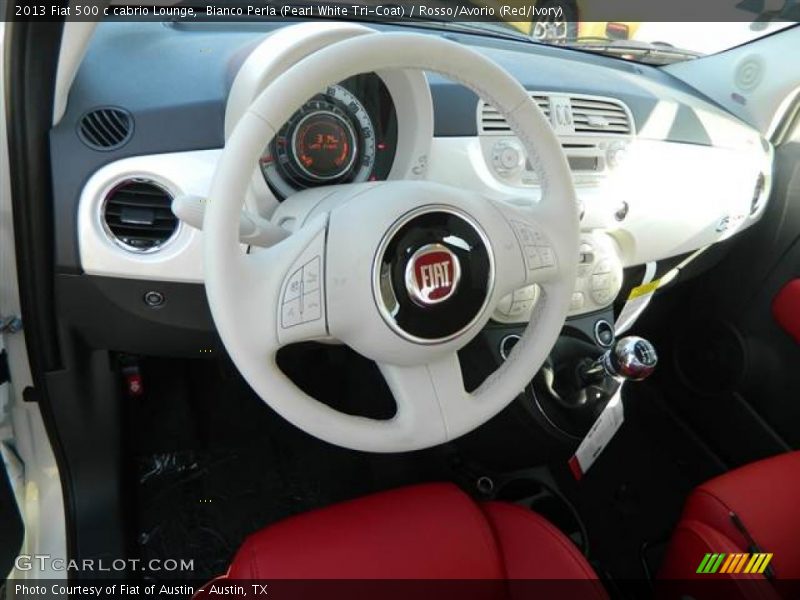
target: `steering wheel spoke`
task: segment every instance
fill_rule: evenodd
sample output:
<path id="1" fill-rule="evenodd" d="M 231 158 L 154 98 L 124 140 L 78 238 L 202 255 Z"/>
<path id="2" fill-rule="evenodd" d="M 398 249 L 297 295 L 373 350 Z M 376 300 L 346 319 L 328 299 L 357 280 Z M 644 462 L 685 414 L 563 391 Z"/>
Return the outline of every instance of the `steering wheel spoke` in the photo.
<path id="1" fill-rule="evenodd" d="M 423 365 L 401 366 L 380 362 L 378 365 L 396 401 L 397 409 L 394 421 L 400 428 L 412 432 L 417 439 L 422 435 L 431 445 L 445 442 L 453 437 L 449 432 L 449 423 L 450 419 L 448 407 L 454 406 L 453 398 L 466 398 L 459 360 L 455 353 L 450 353 L 436 360 Z"/>

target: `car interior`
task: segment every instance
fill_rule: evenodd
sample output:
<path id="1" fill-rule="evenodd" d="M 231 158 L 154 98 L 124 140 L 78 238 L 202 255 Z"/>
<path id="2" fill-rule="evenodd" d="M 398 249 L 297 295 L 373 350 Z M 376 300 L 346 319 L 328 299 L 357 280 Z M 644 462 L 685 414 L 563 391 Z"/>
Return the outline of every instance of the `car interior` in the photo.
<path id="1" fill-rule="evenodd" d="M 480 580 L 550 581 L 551 597 L 648 598 L 663 585 L 677 598 L 702 598 L 708 580 L 727 586 L 723 598 L 794 598 L 800 574 L 797 509 L 800 436 L 800 81 L 800 29 L 790 22 L 763 32 L 738 22 L 750 39 L 706 55 L 615 39 L 586 46 L 542 39 L 542 27 L 415 21 L 108 18 L 100 21 L 5 22 L 3 49 L 7 181 L 3 185 L 1 286 L 18 285 L 18 309 L 0 304 L 5 354 L 0 380 L 13 386 L 0 411 L 2 564 L 15 582 L 64 577 L 76 583 L 104 578 L 193 586 L 183 597 L 241 580 Z M 14 557 L 46 553 L 79 562 L 125 560 L 124 570 L 26 570 Z M 464 593 L 501 597 L 476 581 Z M 165 560 L 190 562 L 192 569 L 164 571 Z"/>

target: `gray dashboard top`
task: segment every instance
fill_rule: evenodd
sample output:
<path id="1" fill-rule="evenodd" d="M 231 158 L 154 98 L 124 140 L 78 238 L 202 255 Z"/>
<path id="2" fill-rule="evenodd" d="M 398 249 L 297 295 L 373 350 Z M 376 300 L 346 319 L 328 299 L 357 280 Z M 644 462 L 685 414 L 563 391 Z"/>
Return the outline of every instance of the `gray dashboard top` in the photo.
<path id="1" fill-rule="evenodd" d="M 59 272 L 80 273 L 76 220 L 79 193 L 89 176 L 104 164 L 130 156 L 222 147 L 225 103 L 232 79 L 250 50 L 269 32 L 285 23 L 170 23 L 106 22 L 99 25 L 72 88 L 63 120 L 51 132 L 52 171 L 55 206 L 56 267 Z M 492 58 L 518 78 L 526 88 L 539 91 L 558 91 L 616 97 L 629 105 L 638 129 L 658 102 L 666 98 L 676 99 L 680 107 L 667 139 L 690 144 L 709 144 L 709 137 L 694 112 L 695 104 L 719 111 L 698 93 L 657 68 L 567 49 L 461 33 L 395 25 L 374 25 L 378 29 L 411 30 L 445 37 L 468 44 Z M 429 77 L 434 105 L 435 136 L 476 136 L 476 96 L 469 90 L 433 74 Z M 118 150 L 103 152 L 90 149 L 79 140 L 76 131 L 80 118 L 90 109 L 103 106 L 121 106 L 133 114 L 136 131 L 128 143 Z"/>

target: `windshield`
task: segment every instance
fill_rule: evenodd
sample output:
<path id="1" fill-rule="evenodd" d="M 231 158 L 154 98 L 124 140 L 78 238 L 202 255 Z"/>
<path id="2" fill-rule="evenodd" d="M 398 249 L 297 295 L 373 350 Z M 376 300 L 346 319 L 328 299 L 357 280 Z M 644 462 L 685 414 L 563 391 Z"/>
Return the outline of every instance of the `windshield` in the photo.
<path id="1" fill-rule="evenodd" d="M 720 52 L 791 26 L 796 23 L 755 21 L 751 22 L 583 22 L 546 15 L 528 22 L 478 23 L 470 24 L 496 34 L 501 31 L 519 37 L 525 37 L 535 42 L 579 48 L 584 50 L 607 54 L 634 61 L 657 64 L 666 64 Z"/>
<path id="2" fill-rule="evenodd" d="M 261 0 L 262 4 L 241 0 L 155 0 L 154 15 L 174 19 L 192 18 L 227 19 L 323 19 L 402 23 L 524 40 L 531 42 L 557 45 L 610 55 L 623 59 L 652 64 L 669 64 L 723 51 L 795 25 L 800 19 L 800 0 L 759 0 L 755 9 L 744 9 L 745 1 L 737 4 L 736 20 L 721 22 L 657 22 L 580 20 L 582 14 L 593 16 L 603 15 L 606 0 L 489 0 Z M 136 19 L 137 15 L 126 0 L 109 0 L 114 10 L 104 14 Z M 648 8 L 643 2 L 641 10 L 631 9 L 631 16 L 646 13 Z M 774 3 L 778 8 L 769 11 L 764 7 Z M 703 15 L 712 14 L 707 7 Z"/>

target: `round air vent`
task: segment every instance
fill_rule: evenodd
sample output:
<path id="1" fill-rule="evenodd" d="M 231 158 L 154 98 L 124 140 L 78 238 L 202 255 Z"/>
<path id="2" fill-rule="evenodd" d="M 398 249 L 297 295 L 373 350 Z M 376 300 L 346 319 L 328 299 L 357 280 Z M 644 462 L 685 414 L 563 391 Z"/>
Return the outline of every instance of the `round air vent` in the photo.
<path id="1" fill-rule="evenodd" d="M 133 134 L 134 124 L 132 115 L 124 109 L 112 107 L 106 107 L 90 110 L 80 119 L 78 127 L 78 134 L 83 143 L 96 151 L 108 151 L 118 149 L 127 143 Z"/>
<path id="2" fill-rule="evenodd" d="M 174 197 L 161 186 L 145 179 L 125 180 L 108 193 L 102 208 L 102 218 L 107 232 L 115 242 L 130 250 L 141 252 L 153 251 L 161 247 L 175 235 L 178 229 L 179 221 L 170 208 Z"/>

